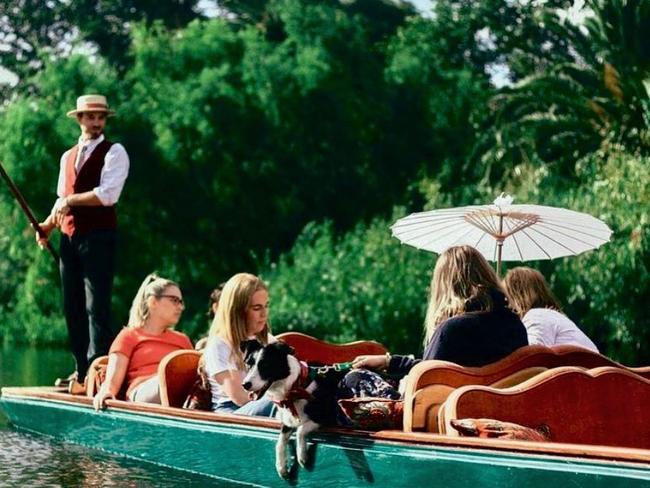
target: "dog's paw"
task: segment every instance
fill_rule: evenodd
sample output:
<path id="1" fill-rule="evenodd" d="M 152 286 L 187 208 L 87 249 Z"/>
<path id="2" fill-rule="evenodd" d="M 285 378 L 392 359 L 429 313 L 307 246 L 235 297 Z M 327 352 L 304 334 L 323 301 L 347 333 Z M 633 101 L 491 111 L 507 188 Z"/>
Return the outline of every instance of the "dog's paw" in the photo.
<path id="1" fill-rule="evenodd" d="M 297 453 L 297 460 L 301 467 L 306 467 L 309 461 L 308 449 L 307 451 L 306 448 L 303 452 L 302 450 Z"/>
<path id="2" fill-rule="evenodd" d="M 282 479 L 286 479 L 288 478 L 290 473 L 288 468 L 287 468 L 286 464 L 282 465 L 278 464 L 276 466 L 276 470 L 278 474 Z"/>
<path id="3" fill-rule="evenodd" d="M 317 443 L 313 443 L 308 446 L 307 451 L 307 461 L 303 466 L 306 470 L 311 471 L 313 470 L 316 462 L 316 449 Z"/>

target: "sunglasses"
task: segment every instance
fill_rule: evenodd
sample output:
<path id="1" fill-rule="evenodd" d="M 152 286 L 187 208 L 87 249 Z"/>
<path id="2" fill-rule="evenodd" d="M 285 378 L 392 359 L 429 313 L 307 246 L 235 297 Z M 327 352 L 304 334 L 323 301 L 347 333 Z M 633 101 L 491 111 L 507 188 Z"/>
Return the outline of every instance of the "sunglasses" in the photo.
<path id="1" fill-rule="evenodd" d="M 174 295 L 160 295 L 157 297 L 162 298 L 167 298 L 171 301 L 176 305 L 184 305 L 184 300 L 181 298 Z"/>

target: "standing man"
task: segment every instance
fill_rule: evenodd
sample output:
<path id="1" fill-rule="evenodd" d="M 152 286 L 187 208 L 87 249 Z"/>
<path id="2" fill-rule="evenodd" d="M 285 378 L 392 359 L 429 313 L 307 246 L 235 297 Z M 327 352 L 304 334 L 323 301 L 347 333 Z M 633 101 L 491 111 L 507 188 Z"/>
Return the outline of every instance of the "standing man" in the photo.
<path id="1" fill-rule="evenodd" d="M 76 363 L 76 371 L 67 379 L 69 392 L 75 394 L 85 394 L 85 377 L 90 364 L 97 356 L 107 355 L 113 336 L 110 314 L 112 285 L 115 265 L 117 219 L 115 206 L 121 194 L 129 169 L 129 158 L 122 144 L 108 142 L 103 133 L 107 117 L 115 114 L 109 108 L 105 97 L 100 95 L 84 95 L 77 99 L 76 109 L 68 112 L 67 116 L 76 119 L 82 132 L 77 144 L 61 156 L 56 200 L 51 213 L 40 226 L 47 236 L 56 226 L 61 230 L 60 261 L 60 272 L 62 284 L 64 313 L 68 330 L 70 347 Z"/>

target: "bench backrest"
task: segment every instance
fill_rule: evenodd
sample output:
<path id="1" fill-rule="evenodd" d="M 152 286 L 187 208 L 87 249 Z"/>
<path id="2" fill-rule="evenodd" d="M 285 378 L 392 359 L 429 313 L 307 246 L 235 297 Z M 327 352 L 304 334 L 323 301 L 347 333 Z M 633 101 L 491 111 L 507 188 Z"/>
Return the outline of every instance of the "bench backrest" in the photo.
<path id="1" fill-rule="evenodd" d="M 405 401 L 410 407 L 408 417 L 405 409 L 404 422 L 404 428 L 410 431 L 424 431 L 438 433 L 438 414 L 440 407 L 451 393 L 455 390 L 455 387 L 442 384 L 433 384 L 421 388 L 411 395 L 405 396 Z M 489 386 L 496 388 L 506 388 L 520 383 L 542 372 L 547 371 L 547 368 L 541 367 L 530 367 L 516 372 L 498 380 Z"/>
<path id="2" fill-rule="evenodd" d="M 88 370 L 86 380 L 86 396 L 93 398 L 98 391 L 105 378 L 108 361 L 108 355 L 100 356 L 94 359 Z"/>
<path id="3" fill-rule="evenodd" d="M 313 364 L 329 364 L 348 361 L 360 354 L 382 354 L 387 351 L 382 345 L 372 341 L 360 341 L 347 344 L 334 344 L 319 340 L 301 333 L 291 332 L 277 335 L 278 340 L 282 340 L 294 348 L 299 358 Z M 161 404 L 164 406 L 181 407 L 185 401 L 197 377 L 197 369 L 202 352 L 194 350 L 184 350 L 171 353 L 164 358 L 159 365 L 158 374 L 160 381 L 160 388 Z"/>
<path id="4" fill-rule="evenodd" d="M 437 432 L 436 415 L 439 407 L 453 389 L 466 385 L 509 386 L 519 383 L 544 370 L 566 366 L 576 366 L 588 369 L 607 366 L 616 367 L 650 378 L 650 368 L 628 368 L 602 355 L 574 346 L 558 346 L 551 348 L 540 346 L 527 346 L 520 348 L 504 359 L 483 367 L 463 367 L 456 364 L 442 361 L 424 361 L 415 366 L 407 375 L 404 397 L 404 430 L 408 432 L 422 430 Z"/>
<path id="5" fill-rule="evenodd" d="M 275 337 L 293 347 L 298 358 L 312 365 L 327 365 L 350 361 L 359 355 L 385 354 L 387 350 L 384 346 L 377 342 L 373 341 L 359 341 L 341 344 L 335 344 L 320 340 L 302 333 L 296 332 L 284 332 Z"/>
<path id="6" fill-rule="evenodd" d="M 202 353 L 195 350 L 179 350 L 166 355 L 158 366 L 158 375 L 160 383 L 160 391 L 161 405 L 181 408 L 197 378 L 197 372 L 198 366 Z"/>
<path id="7" fill-rule="evenodd" d="M 650 404 L 650 381 L 629 371 L 614 367 L 604 367 L 587 370 L 571 367 L 561 367 L 546 371 L 516 386 L 504 389 L 499 389 L 483 386 L 464 386 L 451 393 L 440 409 L 440 432 L 449 435 L 459 435 L 450 424 L 451 419 L 476 418 L 489 418 L 518 424 L 533 428 L 548 426 L 552 442 L 587 444 L 650 449 L 650 424 L 647 420 L 647 409 Z"/>

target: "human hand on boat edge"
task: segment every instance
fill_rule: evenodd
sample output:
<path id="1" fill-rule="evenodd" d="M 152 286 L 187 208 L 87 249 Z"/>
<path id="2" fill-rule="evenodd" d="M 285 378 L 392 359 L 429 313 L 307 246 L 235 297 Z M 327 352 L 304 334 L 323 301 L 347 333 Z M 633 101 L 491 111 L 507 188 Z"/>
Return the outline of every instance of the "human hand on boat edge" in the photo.
<path id="1" fill-rule="evenodd" d="M 100 388 L 100 390 L 93 399 L 93 405 L 96 411 L 100 411 L 106 407 L 105 403 L 107 399 L 115 399 L 115 395 L 106 389 Z"/>
<path id="2" fill-rule="evenodd" d="M 353 359 L 352 363 L 352 367 L 356 369 L 371 369 L 375 370 L 380 369 L 386 369 L 388 366 L 390 361 L 390 357 L 387 353 L 386 355 L 360 355 Z"/>

